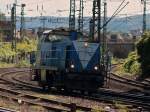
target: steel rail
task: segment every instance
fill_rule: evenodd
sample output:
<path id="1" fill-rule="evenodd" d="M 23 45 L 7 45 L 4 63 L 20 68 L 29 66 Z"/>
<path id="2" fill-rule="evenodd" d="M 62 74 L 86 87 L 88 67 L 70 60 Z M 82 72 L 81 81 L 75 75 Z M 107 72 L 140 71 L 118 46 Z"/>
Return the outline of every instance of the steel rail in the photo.
<path id="1" fill-rule="evenodd" d="M 128 102 L 128 104 L 133 104 L 131 105 L 135 104 L 136 106 L 139 105 L 140 105 L 146 108 L 150 109 L 150 96 L 140 95 L 128 93 L 121 92 L 117 92 L 112 90 L 106 89 L 100 89 L 98 93 L 99 94 L 97 94 L 93 97 L 89 96 L 85 96 L 79 95 L 79 97 L 81 97 L 93 100 L 101 101 L 103 98 L 103 101 L 110 101 L 114 100 L 118 101 L 117 100 L 119 101 Z M 24 86 L 24 84 L 26 85 L 27 83 L 27 86 L 31 86 L 28 82 L 19 80 L 20 79 L 16 79 L 16 77 L 13 77 L 13 79 L 23 84 Z"/>
<path id="2" fill-rule="evenodd" d="M 112 77 L 109 78 L 112 80 L 113 80 L 126 84 L 138 87 L 146 89 L 150 89 L 150 84 L 146 84 L 141 82 L 132 80 L 130 79 L 124 78 L 115 74 L 116 73 L 111 73 Z"/>
<path id="3" fill-rule="evenodd" d="M 59 101 L 52 100 L 48 99 L 35 96 L 31 94 L 21 94 L 23 93 L 15 90 L 14 90 L 6 88 L 0 87 L 0 96 L 7 97 L 11 98 L 15 100 L 19 100 L 19 98 L 15 96 L 17 95 L 27 98 L 29 99 L 23 99 L 22 100 L 22 101 L 27 103 L 30 104 L 38 105 L 46 108 L 51 110 L 58 111 L 64 111 L 71 112 L 72 110 L 72 108 L 74 108 L 85 111 L 89 111 L 92 109 L 90 108 L 81 106 L 74 104 L 66 103 Z M 9 74 L 16 73 L 21 72 L 19 73 L 25 72 L 24 70 L 21 70 L 17 71 L 13 71 L 4 73 L 0 75 L 0 79 L 9 83 L 13 84 L 22 85 L 24 88 L 24 86 L 29 87 L 31 87 L 31 86 L 30 86 L 26 84 L 21 83 L 23 84 L 21 84 L 14 82 L 11 81 L 3 78 L 4 75 Z M 63 106 L 63 108 L 59 108 L 53 105 L 53 106 L 48 105 L 46 104 L 51 104 L 49 103 L 57 105 L 61 106 L 59 105 Z M 45 103 L 40 103 L 36 101 L 41 101 L 46 103 L 44 104 Z M 37 99 L 34 101 L 35 100 L 31 100 L 28 98 L 31 98 L 32 96 L 32 99 Z M 8 93 L 11 95 L 4 94 L 4 90 L 7 94 Z M 68 109 L 63 109 L 64 107 Z M 35 85 L 34 87 L 32 86 L 33 87 L 31 88 L 35 88 Z M 13 93 L 14 95 L 12 98 Z M 39 87 L 38 89 L 40 89 Z"/>
<path id="4" fill-rule="evenodd" d="M 16 110 L 9 109 L 1 107 L 0 108 L 0 112 L 16 112 Z"/>

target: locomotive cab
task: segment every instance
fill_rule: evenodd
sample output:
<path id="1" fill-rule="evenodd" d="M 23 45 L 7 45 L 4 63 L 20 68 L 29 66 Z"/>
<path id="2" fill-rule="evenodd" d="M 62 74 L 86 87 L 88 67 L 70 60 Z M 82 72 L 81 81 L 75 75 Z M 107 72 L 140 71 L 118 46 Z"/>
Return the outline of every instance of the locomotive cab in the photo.
<path id="1" fill-rule="evenodd" d="M 36 53 L 36 59 L 35 66 L 33 68 L 34 72 L 35 71 L 33 75 L 34 79 L 39 82 L 39 84 L 43 86 L 51 83 L 52 81 L 50 80 L 54 80 L 54 78 L 57 74 L 59 72 L 63 72 L 65 70 L 66 60 L 66 50 L 67 46 L 71 45 L 71 42 L 68 36 L 69 35 L 63 35 L 52 33 L 47 31 L 45 32 L 44 32 L 38 44 L 38 49 Z M 37 73 L 37 71 L 41 71 Z"/>

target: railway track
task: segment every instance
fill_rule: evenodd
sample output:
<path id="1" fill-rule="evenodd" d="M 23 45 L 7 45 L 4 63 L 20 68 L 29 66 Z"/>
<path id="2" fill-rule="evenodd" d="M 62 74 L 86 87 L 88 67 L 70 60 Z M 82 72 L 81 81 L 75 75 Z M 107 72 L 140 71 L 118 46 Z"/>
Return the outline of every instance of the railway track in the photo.
<path id="1" fill-rule="evenodd" d="M 145 84 L 146 84 L 150 85 L 150 79 L 147 79 L 142 82 Z"/>
<path id="2" fill-rule="evenodd" d="M 139 105 L 143 107 L 143 108 L 150 109 L 150 98 L 149 96 L 141 95 L 131 94 L 127 93 L 123 93 L 114 91 L 107 89 L 108 90 L 104 89 L 100 89 L 98 93 L 96 94 L 91 95 L 93 96 L 86 95 L 88 96 L 84 95 L 77 95 L 77 97 L 80 97 L 85 98 L 91 100 L 102 101 L 111 102 L 115 100 L 115 101 L 126 102 L 125 104 L 129 104 L 133 105 L 137 107 Z M 19 72 L 15 74 L 15 75 L 12 79 L 14 80 L 13 83 L 24 87 L 31 88 L 32 90 L 37 89 L 37 90 L 41 89 L 41 90 L 43 89 L 35 85 L 32 85 L 31 83 L 24 81 L 19 80 L 21 79 L 16 78 L 18 74 L 19 76 L 20 74 L 21 73 L 25 71 L 19 71 Z M 9 78 L 9 81 L 9 83 L 12 83 L 12 80 L 11 82 Z M 44 99 L 41 100 L 49 100 L 44 98 Z M 76 94 L 73 94 L 73 96 L 76 96 Z M 88 107 L 87 110 L 90 110 Z M 4 79 L 6 81 L 8 81 L 8 80 Z M 35 96 L 29 95 L 33 97 Z M 40 98 L 36 98 L 34 99 L 38 99 Z M 79 107 L 77 108 L 81 108 L 83 107 Z M 64 95 L 66 95 L 65 93 Z M 59 103 L 61 103 L 60 101 Z"/>
<path id="3" fill-rule="evenodd" d="M 150 98 L 149 96 L 141 95 L 132 94 L 119 92 L 114 91 L 107 89 L 100 89 L 98 93 L 91 96 L 87 95 L 77 95 L 77 97 L 80 97 L 85 98 L 91 100 L 102 101 L 111 102 L 115 100 L 116 101 L 125 102 L 125 104 L 130 104 L 135 106 L 136 107 L 140 106 L 146 109 L 150 109 Z M 43 89 L 36 85 L 33 85 L 33 84 L 26 81 L 23 81 L 16 77 L 19 75 L 23 75 L 21 74 L 24 73 L 24 69 L 23 71 L 11 71 L 11 73 L 15 73 L 12 78 L 7 78 L 3 76 L 11 75 L 10 74 L 10 72 L 2 74 L 0 78 L 4 81 L 6 81 L 14 85 L 19 85 L 23 87 L 30 88 L 33 90 L 39 90 L 43 91 L 41 90 Z M 49 99 L 36 97 L 30 94 L 23 94 L 22 96 L 22 92 L 20 92 L 16 95 L 24 97 L 28 99 L 29 97 L 33 99 L 36 99 L 31 104 L 43 106 L 43 107 L 52 109 L 52 107 L 55 108 L 53 107 L 55 106 L 50 107 L 46 107 L 46 105 L 40 104 L 36 104 L 37 98 L 38 100 L 39 101 L 49 101 Z M 58 102 L 58 104 L 60 104 L 62 103 L 63 106 L 67 106 L 67 108 L 71 107 L 72 104 L 68 104 L 60 102 L 56 101 L 53 101 L 57 104 L 56 102 Z M 83 106 L 78 106 L 77 105 L 78 109 L 85 110 L 89 110 L 92 108 L 81 107 Z M 13 90 L 6 90 L 6 92 L 12 91 Z M 26 70 L 26 73 L 30 71 L 28 70 Z M 72 95 L 76 97 L 76 94 L 74 94 Z M 5 90 L 0 90 L 3 91 Z M 2 87 L 1 89 L 3 89 Z M 28 101 L 27 103 L 29 103 Z M 52 101 L 51 103 L 53 103 Z M 16 90 L 15 91 L 16 93 Z M 69 112 L 69 109 L 68 110 Z"/>
<path id="4" fill-rule="evenodd" d="M 19 92 L 15 90 L 15 91 L 8 89 L 0 88 L 0 96 L 7 97 L 5 98 L 10 98 L 16 101 L 22 100 L 21 101 L 26 103 L 28 104 L 41 106 L 49 110 L 58 111 L 59 111 L 62 112 L 60 111 L 72 112 L 74 104 L 65 103 L 61 102 L 48 99 L 38 97 L 31 94 L 22 94 L 22 92 Z M 74 108 L 79 108 L 77 109 L 85 111 L 89 111 L 92 109 L 84 107 L 80 107 L 75 105 L 76 107 Z"/>
<path id="5" fill-rule="evenodd" d="M 111 71 L 109 79 L 120 83 L 126 85 L 131 86 L 137 88 L 139 88 L 146 91 L 146 93 L 150 93 L 150 90 L 149 92 L 150 88 L 150 80 L 146 80 L 139 82 L 141 81 L 138 81 L 126 78 L 120 76 L 112 72 Z M 118 63 L 120 64 L 114 64 L 112 67 L 113 69 L 118 65 L 123 63 Z"/>
<path id="6" fill-rule="evenodd" d="M 141 88 L 148 91 L 145 93 L 150 93 L 149 88 L 150 90 L 150 83 L 148 84 L 149 83 L 145 83 L 133 80 L 125 78 L 124 78 L 113 73 L 111 73 L 110 80 L 111 80 L 127 85 L 132 86 L 138 88 L 136 87 Z"/>
<path id="7" fill-rule="evenodd" d="M 17 112 L 14 110 L 8 109 L 0 107 L 0 112 Z"/>
<path id="8" fill-rule="evenodd" d="M 80 106 L 79 106 L 75 104 L 69 103 L 65 103 L 60 101 L 52 100 L 40 97 L 27 93 L 22 93 L 22 91 L 19 91 L 13 88 L 12 90 L 12 88 L 0 87 L 0 96 L 13 99 L 15 101 L 21 100 L 21 101 L 26 103 L 28 104 L 41 106 L 49 110 L 51 110 L 59 112 L 65 111 L 68 112 L 72 112 L 78 110 L 78 109 L 84 111 L 91 111 L 91 108 Z M 10 75 L 11 73 L 11 75 L 15 73 L 22 73 L 26 71 L 26 72 L 29 70 L 21 70 L 17 71 L 11 71 L 1 74 L 0 75 L 0 79 L 3 81 L 7 82 L 7 84 L 10 84 L 14 86 L 18 86 L 18 85 L 23 87 L 34 88 L 34 90 L 36 86 L 35 86 L 28 84 L 29 85 L 25 84 L 24 84 L 20 82 L 17 83 L 16 81 L 12 81 L 11 78 L 6 79 L 6 78 L 3 77 L 6 75 Z M 41 88 L 36 88 L 39 89 Z"/>
<path id="9" fill-rule="evenodd" d="M 132 94 L 126 93 L 122 92 L 124 93 L 119 93 L 118 91 L 118 93 L 114 91 L 110 90 L 103 90 L 99 92 L 101 93 L 99 94 L 101 95 L 97 94 L 98 97 L 102 97 L 100 95 L 106 96 L 107 97 L 111 97 L 109 98 L 113 100 L 117 99 L 117 101 L 121 101 L 130 103 L 131 104 L 135 104 L 140 105 L 146 108 L 150 108 L 150 97 L 149 96 L 141 95 Z"/>

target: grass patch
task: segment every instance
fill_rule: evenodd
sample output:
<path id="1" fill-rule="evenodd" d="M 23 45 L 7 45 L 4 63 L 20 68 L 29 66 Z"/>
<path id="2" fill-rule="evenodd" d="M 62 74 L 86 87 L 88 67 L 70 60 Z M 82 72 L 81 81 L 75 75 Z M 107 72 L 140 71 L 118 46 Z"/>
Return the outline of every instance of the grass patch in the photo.
<path id="1" fill-rule="evenodd" d="M 0 107 L 9 109 L 16 110 L 16 112 L 25 112 L 23 111 L 28 112 L 51 112 L 46 109 L 40 106 L 33 105 L 29 105 L 25 103 L 23 103 L 20 105 L 16 102 L 10 99 L 6 98 L 0 97 Z"/>
<path id="2" fill-rule="evenodd" d="M 57 98 L 57 96 L 55 96 L 47 94 L 48 95 L 44 94 L 45 95 L 41 94 L 37 94 L 39 95 L 35 94 L 36 96 L 41 98 L 50 99 L 56 100 Z"/>
<path id="3" fill-rule="evenodd" d="M 92 110 L 92 112 L 105 112 L 105 109 L 102 107 L 94 107 Z"/>
<path id="4" fill-rule="evenodd" d="M 12 63 L 0 62 L 0 68 L 13 67 L 15 67 L 15 64 Z"/>
<path id="5" fill-rule="evenodd" d="M 118 111 L 119 112 L 129 112 L 129 110 L 127 106 L 122 104 L 119 102 L 115 102 L 115 107 Z"/>
<path id="6" fill-rule="evenodd" d="M 0 107 L 6 108 L 14 110 L 19 110 L 19 105 L 14 102 L 13 100 L 9 99 L 9 100 L 5 98 L 1 97 L 0 98 Z"/>
<path id="7" fill-rule="evenodd" d="M 14 66 L 19 67 L 30 67 L 30 62 L 27 60 L 22 60 L 20 61 Z"/>
<path id="8" fill-rule="evenodd" d="M 112 64 L 120 64 L 125 62 L 125 59 L 121 59 L 113 57 L 111 61 Z"/>
<path id="9" fill-rule="evenodd" d="M 20 61 L 16 64 L 17 63 L 12 63 L 0 62 L 0 68 L 5 68 L 18 67 L 18 68 L 25 67 L 30 67 L 31 66 L 29 61 L 26 60 L 22 60 Z"/>
<path id="10" fill-rule="evenodd" d="M 39 106 L 34 105 L 30 106 L 29 110 L 32 110 L 32 112 L 48 112 L 48 110 L 40 106 Z"/>
<path id="11" fill-rule="evenodd" d="M 126 75 L 131 76 L 132 74 L 128 72 L 125 71 L 123 65 L 124 64 L 120 64 L 116 66 L 114 71 L 113 72 L 117 75 L 122 76 Z"/>

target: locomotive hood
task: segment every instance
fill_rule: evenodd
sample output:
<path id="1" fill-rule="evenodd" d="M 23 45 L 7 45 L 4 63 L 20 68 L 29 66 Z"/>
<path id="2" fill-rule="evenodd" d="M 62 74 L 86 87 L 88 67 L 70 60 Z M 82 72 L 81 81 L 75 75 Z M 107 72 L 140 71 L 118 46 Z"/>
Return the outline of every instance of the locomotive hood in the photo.
<path id="1" fill-rule="evenodd" d="M 72 52 L 71 56 L 69 57 L 72 57 L 71 61 L 72 59 L 74 63 L 76 68 L 76 71 L 88 70 L 89 71 L 95 67 L 97 65 L 99 65 L 100 59 L 100 45 L 97 43 L 89 43 L 83 42 L 73 41 L 72 46 L 72 50 L 76 52 Z"/>

